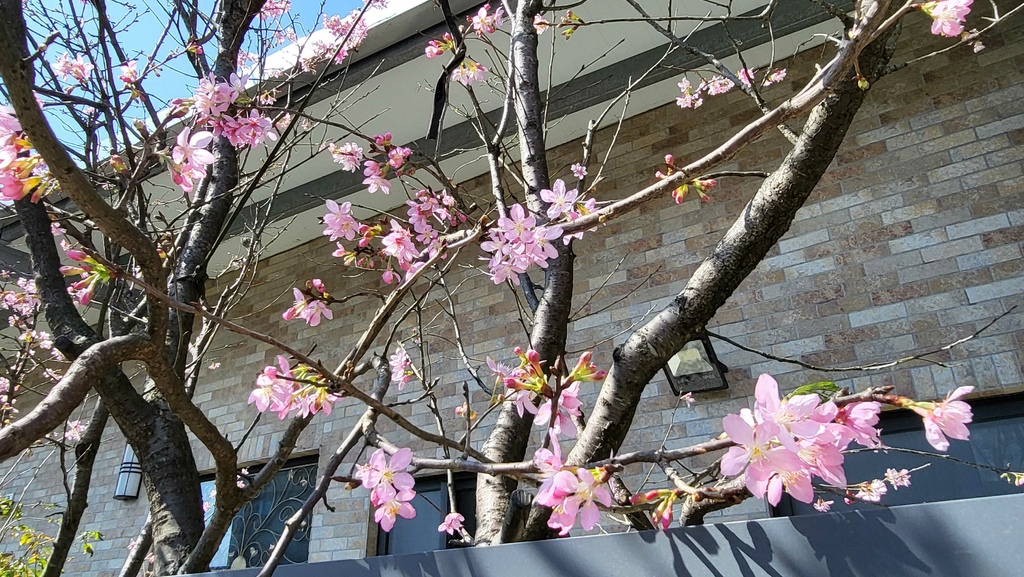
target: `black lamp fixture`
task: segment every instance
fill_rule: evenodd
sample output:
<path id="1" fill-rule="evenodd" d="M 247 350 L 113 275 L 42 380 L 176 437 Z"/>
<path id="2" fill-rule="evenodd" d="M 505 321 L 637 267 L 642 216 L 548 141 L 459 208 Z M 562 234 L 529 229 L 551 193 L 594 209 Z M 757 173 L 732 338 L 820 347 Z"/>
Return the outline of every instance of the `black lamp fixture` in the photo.
<path id="1" fill-rule="evenodd" d="M 119 500 L 130 500 L 137 499 L 139 495 L 142 475 L 141 467 L 137 458 L 130 444 L 126 444 L 121 466 L 119 470 L 115 492 L 113 498 Z"/>
<path id="2" fill-rule="evenodd" d="M 708 336 L 707 332 L 702 332 L 692 340 L 688 342 L 674 355 L 670 358 L 664 367 L 666 377 L 674 394 L 678 396 L 688 392 L 700 392 L 718 390 L 729 388 L 723 373 L 728 372 L 728 367 L 719 361 Z"/>

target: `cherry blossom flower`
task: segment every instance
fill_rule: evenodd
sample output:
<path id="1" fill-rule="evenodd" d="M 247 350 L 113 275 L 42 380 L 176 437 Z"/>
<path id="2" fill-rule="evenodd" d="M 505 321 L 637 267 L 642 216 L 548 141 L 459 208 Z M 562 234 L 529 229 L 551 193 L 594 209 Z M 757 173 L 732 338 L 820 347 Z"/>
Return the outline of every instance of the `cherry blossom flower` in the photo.
<path id="1" fill-rule="evenodd" d="M 893 468 L 888 468 L 884 477 L 886 481 L 890 483 L 895 491 L 900 487 L 909 487 L 911 484 L 911 477 L 910 473 L 907 469 L 897 470 Z"/>
<path id="2" fill-rule="evenodd" d="M 246 146 L 253 147 L 258 146 L 266 140 L 277 141 L 277 135 L 270 119 L 262 115 L 259 111 L 252 109 L 247 115 L 243 112 L 236 117 L 224 116 L 214 122 L 214 133 L 225 137 L 236 149 Z"/>
<path id="3" fill-rule="evenodd" d="M 495 32 L 496 28 L 502 26 L 504 10 L 500 6 L 493 14 L 489 14 L 490 6 L 489 3 L 482 6 L 477 13 L 467 18 L 477 35 L 481 36 Z"/>
<path id="4" fill-rule="evenodd" d="M 53 65 L 54 72 L 60 75 L 62 80 L 67 80 L 69 76 L 80 83 L 85 84 L 95 67 L 90 63 L 86 62 L 81 54 L 75 56 L 74 60 L 66 53 L 61 55 Z"/>
<path id="5" fill-rule="evenodd" d="M 682 395 L 681 395 L 680 399 L 685 402 L 688 408 L 693 406 L 697 401 L 693 396 L 692 392 L 688 392 Z"/>
<path id="6" fill-rule="evenodd" d="M 367 186 L 368 192 L 373 193 L 379 191 L 385 194 L 389 194 L 390 190 L 390 184 L 387 178 L 384 177 L 386 169 L 382 169 L 381 165 L 375 161 L 367 161 L 364 164 L 364 174 L 365 178 L 363 184 Z"/>
<path id="7" fill-rule="evenodd" d="M 81 440 L 81 437 L 85 430 L 86 426 L 79 420 L 72 421 L 68 421 L 64 433 L 64 442 L 77 443 Z"/>
<path id="8" fill-rule="evenodd" d="M 119 79 L 126 84 L 133 84 L 138 81 L 137 60 L 131 60 L 121 65 Z"/>
<path id="9" fill-rule="evenodd" d="M 748 87 L 752 85 L 756 70 L 748 68 L 742 68 L 738 71 L 737 76 L 741 83 Z"/>
<path id="10" fill-rule="evenodd" d="M 814 509 L 820 512 L 828 512 L 830 509 L 832 504 L 834 504 L 834 500 L 825 501 L 825 500 L 819 497 L 813 505 Z"/>
<path id="11" fill-rule="evenodd" d="M 707 82 L 706 87 L 707 93 L 710 95 L 720 95 L 728 92 L 735 86 L 733 82 L 727 78 L 719 75 L 714 75 L 711 80 Z"/>
<path id="12" fill-rule="evenodd" d="M 567 190 L 564 182 L 560 179 L 556 179 L 552 185 L 552 189 L 542 189 L 540 192 L 541 199 L 549 204 L 547 211 L 548 219 L 554 221 L 572 209 L 575 205 L 578 194 L 577 189 Z"/>
<path id="13" fill-rule="evenodd" d="M 403 270 L 407 269 L 409 264 L 414 260 L 419 257 L 419 253 L 412 239 L 411 233 L 394 219 L 391 219 L 391 232 L 383 238 L 381 242 L 384 246 L 383 252 L 388 255 L 396 257 L 402 266 Z"/>
<path id="14" fill-rule="evenodd" d="M 443 522 L 438 527 L 438 532 L 443 532 L 452 535 L 462 530 L 465 519 L 464 516 L 456 512 L 447 514 Z"/>
<path id="15" fill-rule="evenodd" d="M 291 4 L 289 0 L 266 0 L 259 14 L 259 18 L 262 20 L 275 19 L 279 18 L 291 9 Z"/>
<path id="16" fill-rule="evenodd" d="M 193 98 L 193 106 L 202 119 L 218 117 L 225 113 L 228 109 L 239 97 L 243 91 L 247 79 L 232 74 L 226 82 L 217 80 L 212 73 L 201 80 Z"/>
<path id="17" fill-rule="evenodd" d="M 406 384 L 412 380 L 415 374 L 412 368 L 412 362 L 404 347 L 399 345 L 396 349 L 394 354 L 389 357 L 389 363 L 391 371 L 391 382 L 397 385 L 399 390 L 403 390 Z"/>
<path id="18" fill-rule="evenodd" d="M 564 434 L 574 438 L 578 432 L 576 425 L 570 416 L 581 416 L 580 408 L 582 404 L 578 397 L 580 392 L 579 382 L 575 382 L 563 388 L 559 399 L 557 415 L 552 423 L 552 401 L 548 400 L 536 408 L 532 403 L 525 406 L 526 410 L 536 413 L 534 424 L 546 428 L 550 425 L 552 435 L 562 436 Z"/>
<path id="19" fill-rule="evenodd" d="M 692 85 L 688 79 L 684 78 L 677 84 L 682 94 L 675 100 L 678 107 L 685 108 L 690 108 L 695 109 L 700 107 L 703 103 L 701 92 L 704 86 L 703 82 L 696 90 Z"/>
<path id="20" fill-rule="evenodd" d="M 323 234 L 330 237 L 329 240 L 334 241 L 340 238 L 344 238 L 347 240 L 354 240 L 358 233 L 359 223 L 351 214 L 351 202 L 346 202 L 339 204 L 331 199 L 326 202 L 328 211 L 323 218 L 324 223 L 326 227 L 323 232 Z"/>
<path id="21" fill-rule="evenodd" d="M 887 493 L 888 489 L 884 481 L 877 479 L 858 485 L 859 489 L 854 496 L 861 500 L 871 502 L 880 502 L 883 496 Z"/>
<path id="22" fill-rule="evenodd" d="M 577 179 L 581 179 L 588 175 L 587 170 L 582 164 L 578 163 L 574 163 L 571 167 L 571 171 Z"/>
<path id="23" fill-rule="evenodd" d="M 550 22 L 538 13 L 534 17 L 533 25 L 537 34 L 542 34 L 547 31 L 550 26 Z"/>
<path id="24" fill-rule="evenodd" d="M 949 442 L 946 437 L 962 440 L 969 440 L 969 431 L 966 424 L 971 422 L 973 417 L 970 405 L 958 399 L 974 391 L 974 386 L 963 386 L 956 389 L 947 396 L 945 400 L 938 403 L 925 402 L 909 405 L 912 410 L 923 417 L 926 436 L 927 441 L 937 450 L 942 451 L 948 450 Z"/>
<path id="25" fill-rule="evenodd" d="M 428 59 L 433 58 L 439 56 L 445 52 L 445 46 L 440 42 L 436 40 L 430 40 L 427 45 L 425 49 L 425 54 Z"/>
<path id="26" fill-rule="evenodd" d="M 958 37 L 963 33 L 966 16 L 970 13 L 973 0 L 943 0 L 936 2 L 927 2 L 920 6 L 923 11 L 933 18 L 931 34 L 949 37 Z"/>
<path id="27" fill-rule="evenodd" d="M 560 471 L 551 478 L 551 488 L 542 499 L 538 491 L 538 503 L 552 507 L 552 513 L 548 521 L 548 527 L 559 531 L 560 535 L 566 535 L 576 523 L 577 514 L 583 530 L 592 530 L 599 520 L 599 510 L 597 503 L 607 506 L 612 504 L 611 494 L 599 479 L 599 471 L 578 468 L 575 477 L 567 471 Z"/>
<path id="28" fill-rule="evenodd" d="M 768 85 L 778 83 L 785 79 L 787 73 L 786 69 L 775 69 L 764 78 L 763 84 Z"/>
<path id="29" fill-rule="evenodd" d="M 398 491 L 391 499 L 378 505 L 374 515 L 375 520 L 385 532 L 389 532 L 393 528 L 398 516 L 408 519 L 414 518 L 416 514 L 414 507 L 409 503 L 415 496 L 415 492 L 410 490 Z"/>
<path id="30" fill-rule="evenodd" d="M 330 143 L 327 147 L 334 161 L 342 165 L 342 169 L 348 172 L 356 172 L 359 168 L 364 157 L 363 149 L 354 143 L 346 143 L 338 146 L 334 143 Z"/>
<path id="31" fill-rule="evenodd" d="M 476 82 L 482 82 L 487 71 L 486 67 L 470 59 L 465 59 L 462 64 L 451 73 L 451 79 L 464 85 L 468 86 Z"/>

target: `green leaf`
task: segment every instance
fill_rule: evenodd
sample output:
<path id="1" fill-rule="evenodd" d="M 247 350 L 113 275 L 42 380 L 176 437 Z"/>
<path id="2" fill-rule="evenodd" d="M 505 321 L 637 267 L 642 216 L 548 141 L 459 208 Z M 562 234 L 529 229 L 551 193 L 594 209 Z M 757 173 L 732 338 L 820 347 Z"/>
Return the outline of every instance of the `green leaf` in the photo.
<path id="1" fill-rule="evenodd" d="M 793 392 L 786 396 L 787 399 L 797 395 L 816 394 L 821 398 L 823 402 L 828 400 L 841 391 L 841 388 L 833 382 L 827 381 L 811 383 L 797 388 Z"/>

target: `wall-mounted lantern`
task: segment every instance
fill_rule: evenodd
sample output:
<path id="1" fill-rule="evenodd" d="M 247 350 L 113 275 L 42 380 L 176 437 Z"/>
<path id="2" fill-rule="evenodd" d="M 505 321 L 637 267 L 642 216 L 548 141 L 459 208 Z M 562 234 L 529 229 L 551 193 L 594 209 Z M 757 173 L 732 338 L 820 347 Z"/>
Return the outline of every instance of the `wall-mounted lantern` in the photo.
<path id="1" fill-rule="evenodd" d="M 114 499 L 123 500 L 130 500 L 137 499 L 139 495 L 142 476 L 142 471 L 138 460 L 130 444 L 126 444 L 121 466 L 118 473 L 117 483 L 114 495 Z"/>
<path id="2" fill-rule="evenodd" d="M 670 358 L 664 367 L 664 371 L 673 393 L 677 396 L 689 392 L 700 392 L 724 389 L 728 387 L 724 374 L 729 368 L 719 361 L 711 344 L 709 337 L 706 333 L 702 333 L 684 345 L 682 349 Z"/>

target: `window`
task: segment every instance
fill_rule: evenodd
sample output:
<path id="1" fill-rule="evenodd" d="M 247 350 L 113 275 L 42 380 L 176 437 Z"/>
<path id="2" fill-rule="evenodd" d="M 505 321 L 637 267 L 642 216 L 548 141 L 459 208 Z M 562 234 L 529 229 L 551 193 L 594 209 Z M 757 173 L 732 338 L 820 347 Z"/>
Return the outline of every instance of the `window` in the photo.
<path id="1" fill-rule="evenodd" d="M 846 455 L 847 481 L 854 483 L 881 478 L 887 468 L 912 469 L 927 464 L 926 468 L 912 474 L 912 485 L 895 491 L 890 488 L 882 500 L 887 506 L 971 498 L 1016 493 L 1018 489 L 994 472 L 945 460 L 897 452 L 865 452 Z M 951 440 L 948 456 L 967 461 L 997 467 L 1021 468 L 1024 464 L 1024 393 L 971 401 L 974 417 L 969 442 Z M 879 427 L 883 430 L 882 439 L 889 446 L 931 452 L 936 452 L 925 439 L 921 417 L 908 410 L 883 412 Z M 791 499 L 787 495 L 775 510 L 777 515 L 800 515 L 817 513 L 811 506 Z M 835 501 L 831 511 L 845 511 L 874 507 L 865 503 L 845 504 L 841 497 L 822 496 Z"/>
<path id="2" fill-rule="evenodd" d="M 285 522 L 305 501 L 312 492 L 316 482 L 316 455 L 306 458 L 293 460 L 284 466 L 253 500 L 242 508 L 236 515 L 211 563 L 211 569 L 236 569 L 261 566 L 266 562 L 283 530 Z M 307 561 L 310 533 L 308 523 L 303 523 L 286 550 L 282 564 L 303 563 Z M 204 503 L 213 503 L 214 480 L 210 479 L 201 483 Z M 259 472 L 259 467 L 249 467 L 251 473 Z"/>
<path id="3" fill-rule="evenodd" d="M 446 549 L 452 547 L 452 541 L 458 540 L 458 535 L 452 537 L 436 530 L 451 509 L 446 477 L 416 478 L 416 496 L 412 503 L 416 511 L 416 516 L 411 519 L 398 518 L 390 533 L 378 529 L 376 555 L 397 555 Z M 475 475 L 456 475 L 455 480 L 455 488 L 456 510 L 465 517 L 464 527 L 471 534 L 475 533 Z"/>

